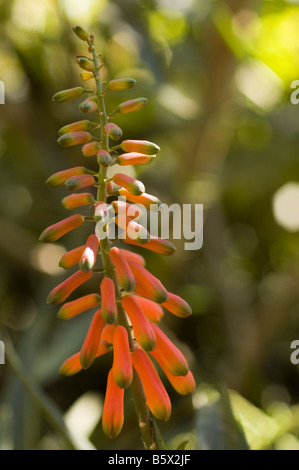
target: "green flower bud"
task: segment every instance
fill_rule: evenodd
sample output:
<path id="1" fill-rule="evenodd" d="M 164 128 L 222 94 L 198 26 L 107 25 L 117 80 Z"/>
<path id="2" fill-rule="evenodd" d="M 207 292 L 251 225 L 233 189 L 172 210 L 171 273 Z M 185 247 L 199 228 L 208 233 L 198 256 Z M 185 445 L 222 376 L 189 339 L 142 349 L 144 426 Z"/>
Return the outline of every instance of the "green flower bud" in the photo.
<path id="1" fill-rule="evenodd" d="M 92 61 L 85 57 L 79 57 L 77 60 L 78 65 L 82 68 L 87 71 L 93 71 L 94 69 L 94 65 Z"/>
<path id="2" fill-rule="evenodd" d="M 112 90 L 126 90 L 132 88 L 137 83 L 136 80 L 135 80 L 131 78 L 118 78 L 120 79 L 115 79 L 110 81 L 108 85 L 108 88 Z"/>
<path id="3" fill-rule="evenodd" d="M 88 100 L 84 100 L 79 106 L 80 110 L 84 112 L 85 113 L 93 112 L 97 111 L 97 103 L 93 101 Z"/>
<path id="4" fill-rule="evenodd" d="M 76 26 L 72 28 L 74 32 L 81 40 L 85 41 L 89 41 L 90 37 L 90 35 L 85 29 L 80 26 Z"/>
<path id="5" fill-rule="evenodd" d="M 105 150 L 102 149 L 97 152 L 97 159 L 98 163 L 103 165 L 104 166 L 109 166 L 110 163 L 112 159 L 109 153 Z"/>
<path id="6" fill-rule="evenodd" d="M 105 133 L 113 140 L 118 140 L 120 139 L 122 135 L 122 131 L 121 128 L 114 123 L 107 123 L 105 126 Z"/>
<path id="7" fill-rule="evenodd" d="M 124 114 L 139 110 L 143 108 L 147 105 L 148 101 L 146 98 L 141 97 L 141 98 L 132 99 L 122 103 L 117 106 L 116 111 L 122 114 Z"/>
<path id="8" fill-rule="evenodd" d="M 65 102 L 75 99 L 83 95 L 86 90 L 82 87 L 74 87 L 74 88 L 63 90 L 58 92 L 53 95 L 52 99 L 53 101 L 62 103 Z"/>
<path id="9" fill-rule="evenodd" d="M 62 135 L 71 132 L 84 131 L 88 131 L 98 126 L 99 125 L 88 120 L 82 120 L 80 121 L 74 122 L 70 124 L 63 126 L 58 132 L 59 135 Z"/>
<path id="10" fill-rule="evenodd" d="M 61 146 L 66 147 L 74 146 L 75 145 L 88 143 L 92 139 L 92 135 L 88 132 L 81 131 L 79 132 L 71 132 L 63 135 L 59 137 L 57 141 Z"/>

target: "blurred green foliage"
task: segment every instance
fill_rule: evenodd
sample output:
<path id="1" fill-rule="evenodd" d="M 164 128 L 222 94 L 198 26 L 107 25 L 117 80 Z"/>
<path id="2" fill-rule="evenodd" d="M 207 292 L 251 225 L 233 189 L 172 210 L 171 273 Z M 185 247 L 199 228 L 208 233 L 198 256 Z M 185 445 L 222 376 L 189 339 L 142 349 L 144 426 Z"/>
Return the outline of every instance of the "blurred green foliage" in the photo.
<path id="1" fill-rule="evenodd" d="M 184 251 L 183 240 L 174 240 L 178 252 L 171 258 L 145 254 L 149 268 L 169 289 L 185 298 L 192 306 L 193 316 L 184 321 L 166 314 L 162 324 L 186 354 L 198 384 L 194 397 L 179 397 L 166 385 L 173 403 L 173 414 L 169 423 L 162 423 L 161 432 L 167 445 L 172 449 L 187 441 L 186 448 L 299 449 L 299 390 L 298 367 L 290 362 L 290 343 L 299 336 L 299 270 L 298 207 L 298 196 L 288 200 L 283 212 L 273 202 L 279 189 L 291 181 L 298 187 L 299 173 L 299 108 L 290 101 L 292 81 L 299 78 L 298 0 L 242 0 L 84 0 L 13 0 L 0 3 L 0 80 L 4 81 L 6 104 L 0 106 L 0 316 L 1 323 L 0 339 L 10 337 L 22 362 L 23 373 L 30 378 L 42 403 L 45 398 L 61 413 L 82 447 L 129 449 L 142 448 L 131 400 L 127 394 L 125 427 L 117 440 L 110 442 L 103 435 L 99 422 L 110 356 L 99 359 L 91 369 L 71 378 L 61 378 L 57 371 L 65 358 L 80 348 L 91 318 L 88 313 L 69 322 L 56 319 L 56 309 L 46 305 L 47 293 L 66 276 L 56 265 L 63 251 L 82 243 L 82 230 L 69 235 L 55 246 L 41 246 L 37 238 L 45 227 L 66 216 L 60 202 L 66 192 L 49 188 L 43 182 L 54 172 L 83 163 L 80 150 L 61 149 L 56 142 L 58 128 L 83 116 L 73 102 L 61 106 L 50 101 L 57 90 L 81 85 L 76 56 L 85 53 L 84 45 L 72 34 L 72 26 L 80 24 L 95 34 L 97 47 L 102 53 L 106 77 L 132 76 L 139 82 L 128 97 L 147 96 L 149 106 L 138 114 L 116 118 L 126 138 L 149 139 L 163 148 L 156 161 L 138 172 L 148 191 L 167 203 L 203 203 L 205 212 L 203 249 L 196 251 Z M 0 449 L 64 449 L 66 444 L 57 434 L 32 396 L 28 395 L 7 363 L 0 366 Z M 111 110 L 129 94 L 110 94 Z"/>

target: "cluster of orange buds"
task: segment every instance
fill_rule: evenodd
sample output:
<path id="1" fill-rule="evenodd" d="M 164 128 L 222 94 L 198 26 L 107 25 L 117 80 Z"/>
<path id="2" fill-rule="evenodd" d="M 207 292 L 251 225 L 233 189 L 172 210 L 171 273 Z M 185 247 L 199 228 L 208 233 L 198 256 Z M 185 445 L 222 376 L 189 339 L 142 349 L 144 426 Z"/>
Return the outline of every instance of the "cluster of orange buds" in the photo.
<path id="1" fill-rule="evenodd" d="M 185 395 L 193 392 L 195 387 L 194 378 L 182 353 L 164 333 L 158 324 L 166 311 L 183 319 L 191 314 L 191 308 L 182 298 L 168 291 L 158 279 L 146 269 L 143 256 L 122 247 L 118 239 L 114 245 L 108 237 L 99 238 L 93 224 L 92 231 L 84 244 L 63 254 L 58 265 L 66 269 L 78 267 L 74 273 L 50 292 L 48 299 L 49 304 L 63 304 L 58 313 L 59 318 L 70 319 L 90 309 L 96 309 L 80 351 L 65 360 L 60 369 L 61 374 L 70 376 L 90 367 L 94 359 L 113 350 L 113 359 L 108 378 L 101 425 L 107 437 L 114 438 L 121 431 L 124 419 L 124 390 L 131 386 L 135 372 L 141 381 L 146 407 L 155 418 L 168 421 L 171 413 L 171 403 L 167 392 L 154 365 L 155 361 L 159 365 L 170 383 L 179 394 Z M 109 169 L 114 165 L 144 165 L 152 161 L 160 149 L 156 144 L 147 141 L 123 140 L 120 145 L 110 147 L 110 140 L 119 140 L 123 131 L 109 119 L 115 114 L 132 112 L 143 108 L 147 100 L 143 98 L 136 98 L 120 104 L 110 114 L 106 113 L 105 96 L 108 91 L 127 90 L 135 86 L 136 80 L 129 78 L 111 80 L 103 87 L 100 74 L 100 67 L 94 45 L 94 37 L 78 26 L 73 29 L 81 40 L 86 41 L 92 57 L 81 57 L 76 61 L 85 71 L 80 75 L 83 81 L 95 78 L 95 90 L 77 87 L 54 94 L 54 101 L 63 102 L 80 97 L 87 93 L 92 94 L 79 107 L 84 112 L 94 112 L 96 122 L 84 119 L 64 126 L 59 131 L 58 143 L 63 146 L 82 145 L 83 157 L 96 157 L 99 167 L 98 173 L 81 166 L 57 172 L 46 181 L 53 187 L 64 186 L 72 193 L 61 201 L 66 210 L 72 210 L 86 205 L 93 212 L 87 216 L 77 213 L 46 228 L 39 238 L 44 242 L 53 242 L 80 226 L 87 220 L 96 223 L 100 217 L 105 215 L 107 205 L 113 206 L 116 213 L 115 223 L 126 230 L 126 236 L 121 242 L 164 255 L 171 255 L 176 249 L 170 241 L 153 236 L 132 217 L 132 205 L 144 206 L 145 210 L 160 204 L 159 199 L 145 192 L 143 183 L 117 171 L 109 178 Z M 74 290 L 89 280 L 93 276 L 101 276 L 98 292 L 88 294 L 74 300 L 68 300 Z M 123 221 L 118 214 L 119 209 L 125 209 L 127 215 Z M 128 203 L 115 197 L 125 197 Z M 141 231 L 142 237 L 133 236 Z"/>

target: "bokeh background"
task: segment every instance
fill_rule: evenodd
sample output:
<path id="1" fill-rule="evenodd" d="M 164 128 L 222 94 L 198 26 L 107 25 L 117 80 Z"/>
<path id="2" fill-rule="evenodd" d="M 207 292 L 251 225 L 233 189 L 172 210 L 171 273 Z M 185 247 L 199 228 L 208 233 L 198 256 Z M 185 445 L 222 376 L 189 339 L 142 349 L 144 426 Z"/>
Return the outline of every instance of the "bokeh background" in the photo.
<path id="1" fill-rule="evenodd" d="M 0 365 L 0 449 L 63 449 L 71 447 L 106 449 L 142 449 L 130 393 L 126 393 L 126 416 L 124 430 L 114 442 L 104 438 L 100 422 L 107 373 L 111 363 L 110 355 L 97 360 L 91 369 L 70 378 L 60 377 L 57 370 L 65 358 L 80 349 L 91 318 L 88 313 L 68 322 L 56 318 L 57 309 L 45 303 L 49 291 L 67 276 L 57 265 L 62 253 L 82 243 L 82 231 L 76 231 L 54 245 L 43 245 L 37 240 L 43 228 L 67 216 L 60 202 L 66 191 L 47 187 L 44 182 L 53 172 L 85 163 L 79 149 L 61 149 L 57 143 L 57 130 L 65 124 L 82 118 L 75 101 L 62 105 L 51 102 L 51 97 L 56 91 L 81 84 L 75 56 L 86 53 L 84 45 L 71 31 L 77 23 L 95 34 L 97 47 L 102 53 L 106 77 L 131 76 L 139 82 L 128 94 L 109 95 L 111 110 L 119 101 L 140 96 L 147 96 L 150 104 L 140 112 L 116 118 L 126 137 L 153 140 L 163 149 L 156 160 L 136 173 L 144 182 L 148 191 L 167 203 L 204 204 L 204 241 L 201 250 L 185 251 L 182 240 L 172 240 L 178 251 L 171 258 L 145 253 L 148 267 L 170 290 L 184 297 L 192 306 L 193 316 L 184 320 L 165 314 L 162 326 L 186 354 L 197 381 L 197 389 L 193 397 L 180 397 L 165 383 L 174 405 L 171 421 L 160 426 L 166 446 L 172 449 L 184 444 L 189 449 L 299 449 L 299 387 L 298 366 L 290 362 L 291 342 L 299 337 L 299 107 L 291 102 L 292 82 L 299 79 L 299 2 L 295 0 L 214 0 L 1 0 L 0 5 L 0 79 L 5 83 L 5 104 L 0 106 L 0 337 L 6 343 L 6 365 Z"/>

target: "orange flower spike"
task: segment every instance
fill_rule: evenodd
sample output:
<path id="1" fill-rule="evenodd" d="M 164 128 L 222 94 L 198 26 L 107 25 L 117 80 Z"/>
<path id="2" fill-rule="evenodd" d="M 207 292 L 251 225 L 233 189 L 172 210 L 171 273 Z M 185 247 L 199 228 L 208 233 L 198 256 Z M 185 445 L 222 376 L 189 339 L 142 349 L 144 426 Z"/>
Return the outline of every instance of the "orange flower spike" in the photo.
<path id="1" fill-rule="evenodd" d="M 192 311 L 190 305 L 183 299 L 177 295 L 168 292 L 168 301 L 162 304 L 163 307 L 176 316 L 181 318 L 185 318 L 191 315 Z"/>
<path id="2" fill-rule="evenodd" d="M 168 368 L 162 367 L 163 370 L 167 378 L 174 389 L 175 391 L 181 395 L 187 395 L 192 393 L 195 391 L 196 385 L 194 377 L 191 371 L 190 370 L 186 376 L 176 376 L 170 373 L 167 369 Z"/>
<path id="3" fill-rule="evenodd" d="M 126 198 L 129 201 L 134 203 L 139 204 L 147 209 L 150 209 L 150 206 L 155 204 L 160 205 L 161 201 L 156 197 L 152 195 L 145 193 L 144 193 L 140 195 L 134 195 L 130 193 L 127 189 L 123 188 L 122 187 L 119 191 L 119 195 Z"/>
<path id="4" fill-rule="evenodd" d="M 63 198 L 62 203 L 65 209 L 70 210 L 83 206 L 91 205 L 95 203 L 95 200 L 91 193 L 80 193 L 78 194 L 72 194 Z"/>
<path id="5" fill-rule="evenodd" d="M 62 220 L 61 221 L 46 228 L 42 233 L 39 238 L 40 241 L 49 243 L 55 241 L 59 239 L 66 234 L 76 228 L 80 226 L 84 223 L 84 217 L 80 214 L 76 214 Z"/>
<path id="6" fill-rule="evenodd" d="M 157 322 L 161 320 L 161 319 L 164 315 L 163 309 L 162 309 L 161 305 L 149 299 L 136 295 L 134 298 L 148 319 L 153 322 Z"/>
<path id="7" fill-rule="evenodd" d="M 93 362 L 96 356 L 100 342 L 101 334 L 105 324 L 101 314 L 100 308 L 94 315 L 91 322 L 89 329 L 83 344 L 80 353 L 80 361 L 84 369 L 88 369 Z"/>
<path id="8" fill-rule="evenodd" d="M 120 249 L 120 251 L 124 257 L 125 257 L 128 262 L 131 261 L 132 261 L 141 265 L 141 266 L 145 266 L 145 259 L 140 255 L 131 251 L 124 249 Z"/>
<path id="9" fill-rule="evenodd" d="M 170 418 L 171 412 L 171 403 L 168 395 L 159 376 L 147 354 L 140 348 L 136 348 L 131 354 L 133 365 L 137 372 L 141 380 L 144 390 L 148 406 L 153 415 L 158 419 L 166 421 Z"/>
<path id="10" fill-rule="evenodd" d="M 109 256 L 116 270 L 117 275 L 120 285 L 125 291 L 130 292 L 134 290 L 135 284 L 135 279 L 132 272 L 126 259 L 122 254 L 119 248 L 115 247 L 112 247 L 109 252 Z"/>
<path id="11" fill-rule="evenodd" d="M 119 186 L 123 187 L 132 194 L 137 196 L 140 195 L 145 192 L 145 188 L 142 182 L 133 178 L 128 175 L 121 173 L 117 173 L 112 176 L 112 181 Z"/>
<path id="12" fill-rule="evenodd" d="M 75 300 L 69 302 L 63 305 L 58 312 L 58 317 L 64 319 L 70 319 L 76 316 L 85 311 L 98 306 L 101 300 L 99 294 L 93 293 L 95 294 L 88 294 L 82 297 Z"/>
<path id="13" fill-rule="evenodd" d="M 57 187 L 61 186 L 71 177 L 76 175 L 80 175 L 88 173 L 89 170 L 81 166 L 77 166 L 79 167 L 76 167 L 61 171 L 56 173 L 52 175 L 46 180 L 46 184 L 48 184 L 53 187 Z"/>
<path id="14" fill-rule="evenodd" d="M 124 418 L 124 389 L 118 387 L 114 380 L 113 376 L 113 372 L 111 368 L 108 374 L 106 392 L 104 404 L 103 408 L 102 421 L 102 427 L 105 435 L 112 439 L 116 437 L 121 431 L 123 426 Z"/>
<path id="15" fill-rule="evenodd" d="M 142 245 L 147 243 L 150 239 L 150 235 L 146 228 L 134 220 L 133 221 L 130 217 L 124 216 L 122 213 L 121 215 L 117 215 L 115 218 L 115 223 L 121 228 L 126 231 L 126 233 L 127 237 L 134 240 L 138 243 L 142 244 Z"/>
<path id="16" fill-rule="evenodd" d="M 103 318 L 107 323 L 111 324 L 115 322 L 117 317 L 117 309 L 115 293 L 115 287 L 113 282 L 111 278 L 104 277 L 102 281 L 100 286 L 102 301 L 102 314 Z"/>
<path id="17" fill-rule="evenodd" d="M 113 364 L 112 368 L 114 381 L 120 388 L 127 388 L 131 384 L 133 375 L 133 370 L 130 352 L 129 342 L 128 338 L 128 334 L 125 328 L 118 324 L 115 328 L 113 336 Z"/>
<path id="18" fill-rule="evenodd" d="M 149 163 L 154 159 L 156 158 L 156 155 L 145 155 L 140 153 L 134 152 L 129 152 L 131 153 L 122 154 L 118 156 L 116 161 L 118 165 L 122 166 L 133 165 L 144 165 Z"/>
<path id="19" fill-rule="evenodd" d="M 176 376 L 185 376 L 189 373 L 189 368 L 187 362 L 185 358 L 181 352 L 162 331 L 156 324 L 152 323 L 152 327 L 156 335 L 157 343 L 155 350 L 152 355 L 162 367 L 164 367 L 168 369 L 170 373 Z"/>
<path id="20" fill-rule="evenodd" d="M 65 269 L 68 269 L 72 267 L 78 263 L 84 251 L 85 247 L 85 245 L 83 245 L 78 247 L 63 254 L 59 262 L 59 266 Z"/>
<path id="21" fill-rule="evenodd" d="M 96 235 L 93 234 L 88 237 L 85 247 L 85 248 L 79 262 L 79 266 L 83 271 L 87 272 L 91 270 L 96 262 L 100 243 L 100 241 Z"/>
<path id="22" fill-rule="evenodd" d="M 162 283 L 146 269 L 142 266 L 137 263 L 133 262 L 129 262 L 130 267 L 135 278 L 136 283 L 135 288 L 135 292 L 140 295 L 154 301 L 158 303 L 162 303 L 168 301 L 168 295 L 166 290 Z"/>
<path id="23" fill-rule="evenodd" d="M 95 180 L 93 176 L 89 174 L 84 174 L 82 175 L 76 175 L 69 178 L 65 181 L 65 185 L 70 191 L 74 191 L 87 187 L 93 186 L 95 182 Z"/>
<path id="24" fill-rule="evenodd" d="M 137 301 L 135 296 L 131 295 L 127 295 L 122 298 L 122 305 L 124 309 L 129 317 L 133 327 L 135 337 L 138 343 L 143 349 L 148 350 L 153 350 L 156 346 L 156 337 L 150 322 L 145 315 Z"/>
<path id="25" fill-rule="evenodd" d="M 64 302 L 75 289 L 91 278 L 93 273 L 91 272 L 86 273 L 80 270 L 79 270 L 52 290 L 49 295 L 47 301 L 48 304 L 58 304 Z"/>
<path id="26" fill-rule="evenodd" d="M 145 248 L 150 251 L 158 253 L 163 255 L 168 256 L 172 255 L 176 250 L 176 247 L 168 240 L 166 240 L 162 238 L 151 235 L 149 240 L 146 244 L 142 245 L 144 249 Z M 128 237 L 123 240 L 125 243 L 137 246 L 141 245 L 134 240 Z"/>

